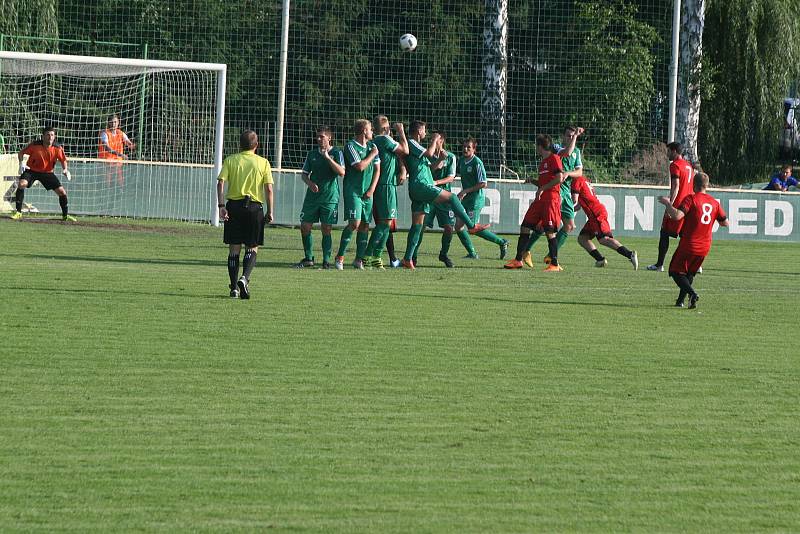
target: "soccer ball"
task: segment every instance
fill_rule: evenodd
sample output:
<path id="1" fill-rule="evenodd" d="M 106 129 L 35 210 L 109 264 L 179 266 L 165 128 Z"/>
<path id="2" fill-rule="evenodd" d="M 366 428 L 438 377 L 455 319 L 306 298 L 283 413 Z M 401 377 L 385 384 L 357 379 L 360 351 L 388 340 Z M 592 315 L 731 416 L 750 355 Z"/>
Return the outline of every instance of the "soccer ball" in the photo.
<path id="1" fill-rule="evenodd" d="M 417 46 L 417 38 L 412 34 L 408 33 L 401 36 L 399 42 L 400 47 L 403 51 L 407 52 L 411 52 L 415 50 Z"/>

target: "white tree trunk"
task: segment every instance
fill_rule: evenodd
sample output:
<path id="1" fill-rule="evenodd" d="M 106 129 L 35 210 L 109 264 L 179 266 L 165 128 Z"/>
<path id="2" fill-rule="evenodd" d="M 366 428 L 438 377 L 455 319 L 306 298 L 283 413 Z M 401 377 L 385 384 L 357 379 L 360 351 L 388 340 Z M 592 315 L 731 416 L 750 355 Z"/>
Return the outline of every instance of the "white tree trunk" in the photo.
<path id="1" fill-rule="evenodd" d="M 698 136 L 701 99 L 701 90 L 699 82 L 702 65 L 702 37 L 704 28 L 706 0 L 683 0 L 683 6 L 681 18 L 680 60 L 676 113 L 676 140 L 682 143 L 685 154 L 691 161 L 695 162 L 699 161 L 698 152 Z"/>
<path id="2" fill-rule="evenodd" d="M 508 72 L 508 0 L 486 0 L 486 11 L 484 29 L 484 53 L 482 63 L 484 78 L 481 115 L 482 120 L 481 137 L 481 157 L 490 165 L 505 165 L 507 144 L 506 131 L 506 103 Z"/>

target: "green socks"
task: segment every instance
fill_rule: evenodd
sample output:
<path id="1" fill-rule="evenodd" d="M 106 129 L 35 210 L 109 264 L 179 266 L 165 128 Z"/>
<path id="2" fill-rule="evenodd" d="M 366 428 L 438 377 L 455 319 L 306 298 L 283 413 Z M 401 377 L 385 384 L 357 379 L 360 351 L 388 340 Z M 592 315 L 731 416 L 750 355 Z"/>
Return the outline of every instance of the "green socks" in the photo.
<path id="1" fill-rule="evenodd" d="M 332 237 L 329 233 L 328 235 L 323 234 L 322 240 L 323 262 L 330 263 L 332 251 L 333 241 Z"/>
<path id="2" fill-rule="evenodd" d="M 311 233 L 307 235 L 301 235 L 304 252 L 304 259 L 313 259 L 313 237 Z"/>
<path id="3" fill-rule="evenodd" d="M 366 249 L 365 253 L 365 257 L 381 257 L 387 238 L 388 240 L 390 229 L 389 225 L 381 223 L 377 225 L 373 230 L 372 236 Z"/>
<path id="4" fill-rule="evenodd" d="M 453 211 L 456 216 L 465 222 L 466 226 L 471 229 L 475 226 L 475 223 L 471 220 L 469 216 L 466 212 L 462 204 L 456 195 L 451 195 L 450 198 L 449 204 Z"/>
<path id="5" fill-rule="evenodd" d="M 444 256 L 448 255 L 451 243 L 453 238 L 453 234 L 448 232 L 443 232 L 441 243 L 441 249 L 440 254 Z"/>
<path id="6" fill-rule="evenodd" d="M 343 229 L 340 241 L 340 244 L 337 256 L 344 256 L 349 244 L 352 237 L 353 230 L 348 226 Z"/>
<path id="7" fill-rule="evenodd" d="M 368 246 L 369 238 L 369 231 L 361 232 L 360 230 L 357 234 L 356 242 L 357 242 L 356 258 L 362 259 L 365 257 L 365 253 Z"/>
<path id="8" fill-rule="evenodd" d="M 557 233 L 556 235 L 557 243 L 559 250 L 563 245 L 564 243 L 567 239 L 569 234 L 562 229 L 560 229 Z"/>
<path id="9" fill-rule="evenodd" d="M 477 256 L 477 254 L 473 244 L 472 244 L 470 236 L 466 228 L 463 228 L 457 232 L 458 237 L 464 247 L 467 251 L 470 256 Z"/>
<path id="10" fill-rule="evenodd" d="M 474 234 L 486 240 L 498 245 L 502 244 L 505 240 L 501 238 L 492 232 L 488 230 L 482 230 L 476 234 Z"/>
<path id="11" fill-rule="evenodd" d="M 423 225 L 419 224 L 413 224 L 409 230 L 408 234 L 406 251 L 404 257 L 404 259 L 408 261 L 412 260 L 414 252 L 416 251 L 422 233 Z"/>

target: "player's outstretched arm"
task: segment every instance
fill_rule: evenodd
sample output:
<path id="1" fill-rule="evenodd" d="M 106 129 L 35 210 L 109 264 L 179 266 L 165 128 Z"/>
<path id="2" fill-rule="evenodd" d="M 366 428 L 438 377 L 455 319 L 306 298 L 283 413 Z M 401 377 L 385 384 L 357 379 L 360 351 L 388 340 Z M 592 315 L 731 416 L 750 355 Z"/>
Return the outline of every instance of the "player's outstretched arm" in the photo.
<path id="1" fill-rule="evenodd" d="M 663 196 L 657 198 L 659 202 L 665 206 L 665 211 L 668 216 L 672 219 L 677 220 L 683 219 L 685 215 L 683 211 L 679 210 L 672 205 L 673 204 L 669 197 Z"/>

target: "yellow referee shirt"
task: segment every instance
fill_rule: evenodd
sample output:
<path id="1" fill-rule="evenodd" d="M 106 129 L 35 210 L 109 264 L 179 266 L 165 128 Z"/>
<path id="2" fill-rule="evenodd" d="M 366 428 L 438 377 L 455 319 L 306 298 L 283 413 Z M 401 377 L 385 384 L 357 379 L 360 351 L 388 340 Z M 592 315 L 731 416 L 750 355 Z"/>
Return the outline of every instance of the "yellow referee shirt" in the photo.
<path id="1" fill-rule="evenodd" d="M 227 157 L 224 161 L 218 180 L 224 182 L 228 182 L 228 187 L 226 199 L 231 200 L 240 200 L 248 196 L 254 201 L 264 204 L 264 184 L 274 184 L 269 161 L 264 158 L 255 154 L 255 150 L 249 150 Z"/>

